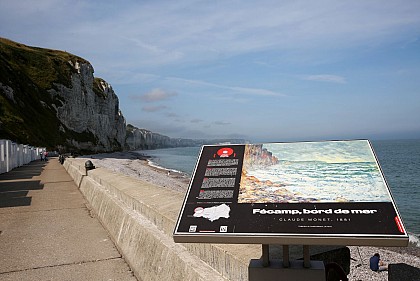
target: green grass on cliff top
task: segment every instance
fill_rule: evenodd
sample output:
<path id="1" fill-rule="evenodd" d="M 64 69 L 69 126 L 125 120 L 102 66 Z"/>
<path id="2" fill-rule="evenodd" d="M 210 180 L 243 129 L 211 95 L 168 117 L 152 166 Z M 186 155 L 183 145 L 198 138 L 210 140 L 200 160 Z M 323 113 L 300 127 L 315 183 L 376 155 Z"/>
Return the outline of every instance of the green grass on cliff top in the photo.
<path id="1" fill-rule="evenodd" d="M 76 70 L 70 65 L 70 61 L 74 63 L 77 61 L 81 63 L 89 63 L 89 62 L 79 57 L 63 51 L 32 47 L 17 43 L 4 38 L 0 38 L 0 51 L 2 55 L 14 70 L 18 70 L 26 75 L 39 87 L 43 89 L 48 89 L 52 88 L 52 83 L 58 83 L 69 86 L 70 77 Z"/>
<path id="2" fill-rule="evenodd" d="M 71 75 L 78 72 L 73 66 L 76 62 L 83 63 L 90 63 L 84 59 L 63 51 L 31 47 L 2 38 L 0 38 L 0 83 L 5 87 L 13 88 L 13 99 L 0 94 L 0 138 L 6 138 L 21 143 L 48 147 L 52 148 L 65 143 L 69 139 L 74 139 L 95 142 L 94 136 L 81 134 L 76 135 L 69 131 L 65 133 L 59 130 L 61 122 L 57 119 L 55 110 L 53 106 L 62 106 L 62 102 L 57 95 L 54 99 L 47 91 L 56 88 L 55 84 L 61 84 L 67 87 L 71 87 Z M 94 90 L 96 95 L 105 98 L 104 93 L 100 91 L 99 85 L 101 80 L 95 79 Z"/>

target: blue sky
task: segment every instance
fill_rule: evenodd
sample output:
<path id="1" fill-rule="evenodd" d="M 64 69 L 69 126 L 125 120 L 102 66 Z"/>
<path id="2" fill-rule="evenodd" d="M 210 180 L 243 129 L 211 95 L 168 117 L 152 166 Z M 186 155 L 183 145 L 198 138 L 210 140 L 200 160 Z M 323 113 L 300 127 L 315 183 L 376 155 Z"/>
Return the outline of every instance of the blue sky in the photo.
<path id="1" fill-rule="evenodd" d="M 363 138 L 377 139 L 420 138 L 420 1 L 192 1 L 188 0 L 166 1 L 116 1 L 0 0 L 0 36 L 29 45 L 68 51 L 89 60 L 95 69 L 95 75 L 109 82 L 120 99 L 120 107 L 128 123 L 173 137 L 194 138 L 238 137 L 254 141 L 318 140 Z"/>

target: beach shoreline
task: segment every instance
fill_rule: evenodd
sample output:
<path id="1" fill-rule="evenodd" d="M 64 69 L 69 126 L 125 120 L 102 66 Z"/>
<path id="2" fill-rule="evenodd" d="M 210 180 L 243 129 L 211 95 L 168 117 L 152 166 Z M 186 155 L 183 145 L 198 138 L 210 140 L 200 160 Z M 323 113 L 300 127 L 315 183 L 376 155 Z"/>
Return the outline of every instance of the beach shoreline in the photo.
<path id="1" fill-rule="evenodd" d="M 153 184 L 179 192 L 184 192 L 187 190 L 190 178 L 189 176 L 183 173 L 170 170 L 151 164 L 151 157 L 145 155 L 137 152 L 129 151 L 131 152 L 119 152 L 98 154 L 82 156 L 77 158 L 85 158 L 91 160 L 96 167 L 103 167 L 115 172 L 119 173 L 148 182 Z"/>
<path id="2" fill-rule="evenodd" d="M 151 158 L 138 152 L 117 152 L 91 155 L 79 157 L 91 160 L 96 167 L 103 167 L 115 172 L 139 179 L 161 187 L 173 190 L 177 192 L 184 193 L 187 191 L 190 180 L 189 176 L 180 172 L 166 169 L 151 164 Z M 420 247 L 414 245 L 414 243 L 410 243 L 409 247 L 378 247 L 356 246 L 348 246 L 351 253 L 351 258 L 350 273 L 348 276 L 349 280 L 388 280 L 388 272 L 383 272 L 379 273 L 373 272 L 369 269 L 369 258 L 375 253 L 380 253 L 382 259 L 388 263 L 404 263 L 420 269 Z"/>

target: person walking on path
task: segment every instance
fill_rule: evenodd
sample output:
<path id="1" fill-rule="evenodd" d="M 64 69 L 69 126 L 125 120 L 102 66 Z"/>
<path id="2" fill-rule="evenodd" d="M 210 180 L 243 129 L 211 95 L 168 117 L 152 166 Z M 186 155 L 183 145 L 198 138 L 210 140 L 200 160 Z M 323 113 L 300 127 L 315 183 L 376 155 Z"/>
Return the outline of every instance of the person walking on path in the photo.
<path id="1" fill-rule="evenodd" d="M 48 157 L 48 153 L 49 152 L 45 151 L 43 152 L 44 160 L 45 161 L 47 161 L 48 160 L 47 155 Z"/>

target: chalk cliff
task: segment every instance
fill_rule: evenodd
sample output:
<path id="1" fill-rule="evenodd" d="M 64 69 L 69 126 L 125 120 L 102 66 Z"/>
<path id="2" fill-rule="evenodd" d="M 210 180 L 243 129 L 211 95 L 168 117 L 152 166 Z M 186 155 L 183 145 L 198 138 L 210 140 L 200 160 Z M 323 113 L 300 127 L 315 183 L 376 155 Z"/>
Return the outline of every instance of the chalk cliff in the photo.
<path id="1" fill-rule="evenodd" d="M 53 99 L 62 99 L 62 105 L 56 107 L 57 117 L 62 123 L 59 129 L 63 132 L 70 130 L 79 133 L 91 133 L 94 137 L 94 142 L 75 139 L 69 140 L 74 146 L 83 149 L 91 149 L 99 151 L 106 151 L 119 150 L 123 148 L 126 133 L 125 120 L 119 108 L 119 101 L 111 86 L 105 81 L 99 78 L 94 78 L 93 73 L 93 67 L 88 63 L 70 62 L 77 72 L 71 76 L 71 86 L 67 87 L 58 83 L 55 88 L 48 90 Z"/>
<path id="2" fill-rule="evenodd" d="M 21 143 L 27 143 L 40 146 L 46 146 L 50 149 L 79 152 L 106 152 L 124 149 L 126 133 L 125 120 L 119 108 L 119 101 L 111 86 L 104 80 L 93 77 L 94 70 L 91 64 L 86 60 L 66 52 L 26 46 L 0 37 L 0 138 L 6 138 Z"/>
<path id="3" fill-rule="evenodd" d="M 163 148 L 180 147 L 189 147 L 205 145 L 213 144 L 226 143 L 246 143 L 246 140 L 242 139 L 195 139 L 173 138 L 146 130 L 147 129 L 140 129 L 128 123 L 127 128 L 126 146 L 125 149 L 128 150 L 142 150 Z"/>
<path id="4" fill-rule="evenodd" d="M 194 146 L 201 145 L 196 140 L 175 138 L 171 138 L 167 136 L 152 132 L 146 129 L 140 129 L 129 124 L 127 126 L 126 149 L 129 150 L 142 150 L 164 148 L 177 147 Z"/>

